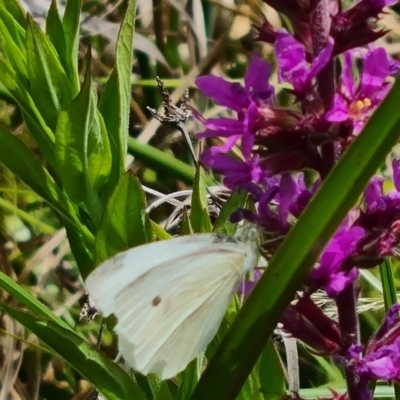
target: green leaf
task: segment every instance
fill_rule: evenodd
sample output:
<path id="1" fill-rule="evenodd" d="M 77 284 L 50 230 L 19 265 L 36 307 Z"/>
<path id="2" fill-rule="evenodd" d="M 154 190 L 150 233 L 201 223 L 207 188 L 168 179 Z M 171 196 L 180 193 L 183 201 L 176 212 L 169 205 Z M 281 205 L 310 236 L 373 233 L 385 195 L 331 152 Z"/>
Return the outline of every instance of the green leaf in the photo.
<path id="1" fill-rule="evenodd" d="M 265 348 L 262 353 L 259 368 L 259 374 L 261 385 L 261 391 L 265 399 L 266 400 L 279 400 L 286 394 L 285 385 L 285 378 L 280 360 L 272 340 L 270 339 L 267 343 Z"/>
<path id="2" fill-rule="evenodd" d="M 19 1 L 13 0 L 0 0 L 0 9 L 2 10 L 6 10 L 11 14 L 13 18 L 20 26 L 24 28 L 26 24 L 26 14 Z"/>
<path id="3" fill-rule="evenodd" d="M 386 313 L 392 305 L 398 303 L 397 296 L 397 292 L 393 274 L 393 269 L 390 260 L 385 259 L 383 263 L 379 267 L 383 291 L 383 295 Z"/>
<path id="4" fill-rule="evenodd" d="M 99 109 L 104 119 L 110 141 L 113 162 L 108 191 L 111 192 L 125 170 L 125 159 L 127 152 L 128 122 L 129 118 L 131 89 L 130 80 L 132 64 L 133 44 L 134 25 L 136 13 L 136 0 L 129 0 L 126 12 L 120 30 L 116 48 L 116 64 L 112 73 L 108 81 L 105 86 L 99 105 Z"/>
<path id="5" fill-rule="evenodd" d="M 207 192 L 206 188 L 205 181 L 204 171 L 200 168 L 198 168 L 195 179 L 193 187 L 192 200 L 191 205 L 190 216 L 191 224 L 193 231 L 197 233 L 202 232 L 211 232 L 212 228 L 210 218 L 208 213 Z"/>
<path id="6" fill-rule="evenodd" d="M 185 207 L 182 211 L 182 220 L 180 233 L 183 235 L 193 234 L 194 232 L 193 228 L 191 224 L 191 220 L 190 219 L 187 211 Z"/>
<path id="7" fill-rule="evenodd" d="M 20 77 L 26 81 L 28 76 L 27 67 L 27 60 L 25 42 L 25 32 L 21 25 L 19 24 L 7 10 L 7 7 L 0 7 L 0 39 L 2 54 L 8 61 L 13 69 Z"/>
<path id="8" fill-rule="evenodd" d="M 146 203 L 145 196 L 139 181 L 131 171 L 127 171 L 122 177 L 111 196 L 109 202 L 102 218 L 100 224 L 96 237 L 96 262 L 99 263 L 120 252 L 129 248 L 143 244 L 152 239 L 152 231 L 150 221 L 145 211 L 146 207 Z"/>
<path id="9" fill-rule="evenodd" d="M 156 238 L 160 240 L 166 240 L 171 238 L 171 235 L 167 232 L 155 222 L 151 221 L 151 224 L 152 230 Z"/>
<path id="10" fill-rule="evenodd" d="M 261 391 L 261 387 L 259 378 L 254 368 L 251 373 L 246 380 L 236 400 L 264 400 L 264 397 Z"/>
<path id="11" fill-rule="evenodd" d="M 184 371 L 180 373 L 178 378 L 180 383 L 179 386 L 178 396 L 176 396 L 177 399 L 182 400 L 189 398 L 198 382 L 200 374 L 203 364 L 205 358 L 202 353 L 199 357 L 191 361 L 186 367 Z"/>
<path id="12" fill-rule="evenodd" d="M 82 0 L 68 0 L 66 6 L 62 22 L 65 34 L 65 39 L 66 47 L 65 51 L 67 58 L 67 63 L 68 67 L 66 70 L 70 78 L 71 88 L 71 92 L 74 98 L 79 91 L 79 81 L 78 60 L 77 53 L 78 55 L 79 37 L 80 15 L 82 4 Z"/>
<path id="13" fill-rule="evenodd" d="M 230 236 L 234 236 L 237 229 L 237 223 L 232 223 L 230 220 L 232 213 L 240 209 L 245 207 L 246 201 L 248 196 L 246 192 L 233 192 L 222 208 L 213 228 L 213 232 L 224 234 Z"/>
<path id="14" fill-rule="evenodd" d="M 72 328 L 50 310 L 25 289 L 7 275 L 0 271 L 0 287 L 10 294 L 13 298 L 17 300 L 31 312 L 40 318 L 49 320 L 60 326 L 66 328 L 64 329 L 72 330 Z"/>
<path id="15" fill-rule="evenodd" d="M 96 97 L 92 88 L 90 53 L 88 53 L 87 69 L 82 89 L 77 98 L 60 115 L 55 133 L 56 139 L 55 148 L 57 160 L 57 169 L 64 187 L 71 198 L 77 203 L 83 202 L 86 206 L 89 213 L 94 223 L 98 224 L 101 214 L 101 207 L 98 192 L 110 171 L 111 165 L 111 155 L 103 122 L 97 114 L 96 103 Z"/>
<path id="16" fill-rule="evenodd" d="M 0 307 L 4 309 L 8 314 L 23 325 L 32 332 L 47 345 L 55 351 L 86 379 L 90 382 L 109 400 L 129 400 L 133 399 L 144 400 L 146 399 L 143 393 L 125 371 L 104 355 L 100 353 L 94 348 L 71 330 L 56 324 L 50 320 L 42 320 L 36 316 L 31 315 L 27 313 L 19 311 L 1 302 Z"/>
<path id="17" fill-rule="evenodd" d="M 79 271 L 82 276 L 86 276 L 94 267 L 95 265 L 94 263 L 95 259 L 94 255 L 95 241 L 88 241 L 86 237 L 72 224 L 68 221 L 64 219 L 64 225 L 66 230 L 68 241 L 70 245 L 72 253 L 76 261 Z"/>
<path id="18" fill-rule="evenodd" d="M 71 205 L 60 190 L 51 176 L 29 149 L 15 136 L 10 132 L 4 129 L 0 128 L 0 162 L 9 169 L 19 178 L 29 186 L 58 212 L 66 219 L 71 221 L 74 225 L 80 227 L 77 223 L 75 218 L 76 214 Z"/>
<path id="19" fill-rule="evenodd" d="M 49 39 L 40 29 L 28 14 L 28 23 L 26 35 L 27 66 L 31 95 L 38 109 L 49 127 L 54 130 L 56 126 L 58 116 L 62 108 L 72 101 L 72 95 L 69 81 L 61 64 L 57 53 Z"/>
<path id="20" fill-rule="evenodd" d="M 71 76 L 71 74 L 69 62 L 69 58 L 67 55 L 67 47 L 65 37 L 64 28 L 58 11 L 57 4 L 57 0 L 52 0 L 51 5 L 49 9 L 46 21 L 46 33 L 58 54 L 60 61 L 67 76 Z M 73 98 L 77 93 L 73 92 Z M 73 57 L 76 59 L 78 57 Z"/>
<path id="21" fill-rule="evenodd" d="M 9 63 L 2 58 L 0 58 L 0 81 L 12 96 L 20 108 L 22 112 L 25 122 L 31 134 L 40 148 L 48 163 L 55 169 L 54 140 L 54 134 L 48 127 L 43 119 L 29 93 L 27 88 L 23 86 L 15 71 Z"/>
<path id="22" fill-rule="evenodd" d="M 88 142 L 89 140 L 88 147 L 89 179 L 93 188 L 94 192 L 99 192 L 103 187 L 111 171 L 112 162 L 112 158 L 109 140 L 105 124 L 102 116 L 98 110 L 96 109 L 92 128 L 89 135 Z M 93 91 L 95 102 L 97 105 L 97 97 Z"/>
<path id="23" fill-rule="evenodd" d="M 371 177 L 379 167 L 393 146 L 397 143 L 400 130 L 400 115 L 392 111 L 397 108 L 400 95 L 400 80 L 397 80 L 390 92 L 368 122 L 364 130 L 354 141 L 333 169 L 315 196 L 309 204 L 274 256 L 264 274 L 249 296 L 213 358 L 202 376 L 191 399 L 196 400 L 205 399 L 235 399 L 285 309 L 317 260 L 320 253 L 343 219 L 358 199 Z"/>
<path id="24" fill-rule="evenodd" d="M 135 376 L 137 383 L 140 388 L 146 395 L 146 399 L 151 400 L 173 400 L 167 381 L 161 381 L 157 375 L 151 374 L 144 376 L 136 372 Z"/>

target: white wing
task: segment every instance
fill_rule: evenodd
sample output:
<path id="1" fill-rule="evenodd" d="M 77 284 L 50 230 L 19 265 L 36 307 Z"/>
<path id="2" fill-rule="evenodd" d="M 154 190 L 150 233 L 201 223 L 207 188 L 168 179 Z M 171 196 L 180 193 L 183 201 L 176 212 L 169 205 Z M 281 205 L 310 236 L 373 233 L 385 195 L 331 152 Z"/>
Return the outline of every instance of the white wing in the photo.
<path id="1" fill-rule="evenodd" d="M 113 312 L 119 319 L 115 329 L 119 337 L 119 348 L 127 362 L 135 369 L 145 374 L 152 372 L 159 374 L 164 379 L 174 376 L 179 372 L 206 347 L 216 333 L 230 300 L 232 294 L 245 273 L 255 266 L 256 256 L 253 246 L 224 237 L 212 234 L 188 235 L 187 236 L 141 246 L 119 254 L 104 263 L 89 276 L 86 283 L 89 292 L 102 312 L 107 315 Z"/>
<path id="2" fill-rule="evenodd" d="M 85 285 L 96 305 L 106 317 L 114 312 L 113 302 L 116 295 L 121 291 L 123 287 L 132 282 L 138 277 L 161 264 L 172 262 L 176 257 L 183 256 L 199 251 L 206 250 L 220 236 L 212 234 L 195 234 L 151 243 L 136 247 L 119 253 L 104 262 L 95 269 L 86 279 Z"/>
<path id="3" fill-rule="evenodd" d="M 205 348 L 215 335 L 232 296 L 246 270 L 247 253 L 248 247 L 231 244 L 227 246 L 210 246 L 207 253 L 199 252 L 174 260 L 172 264 L 161 264 L 125 287 L 116 298 L 114 304 L 118 323 L 115 328 L 120 340 L 120 351 L 128 363 L 135 369 L 145 374 L 151 372 L 159 374 L 163 380 L 176 375 Z"/>

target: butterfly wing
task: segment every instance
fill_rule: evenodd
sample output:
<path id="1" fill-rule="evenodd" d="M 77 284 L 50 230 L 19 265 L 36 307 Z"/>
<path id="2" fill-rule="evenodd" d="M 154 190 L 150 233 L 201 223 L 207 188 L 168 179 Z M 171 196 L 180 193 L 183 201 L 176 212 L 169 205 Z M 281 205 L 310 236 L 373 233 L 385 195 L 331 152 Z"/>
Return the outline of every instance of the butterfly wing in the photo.
<path id="1" fill-rule="evenodd" d="M 106 317 L 114 312 L 114 308 L 113 303 L 116 296 L 120 292 L 122 288 L 153 268 L 161 264 L 172 262 L 177 257 L 183 257 L 194 252 L 201 251 L 205 249 L 215 241 L 216 235 L 212 234 L 197 234 L 173 238 L 173 239 L 155 242 L 136 247 L 119 253 L 104 262 L 95 269 L 87 278 L 85 284 L 86 288 L 93 299 L 96 305 Z"/>
<path id="2" fill-rule="evenodd" d="M 253 247 L 243 243 L 214 243 L 207 246 L 206 250 L 193 252 L 159 264 L 124 287 L 114 299 L 114 312 L 119 320 L 114 330 L 118 333 L 120 351 L 128 363 L 135 369 L 145 374 L 152 372 L 161 375 L 162 379 L 170 378 L 178 373 L 206 347 L 216 333 L 225 313 L 232 295 L 246 271 L 254 267 L 255 257 Z"/>

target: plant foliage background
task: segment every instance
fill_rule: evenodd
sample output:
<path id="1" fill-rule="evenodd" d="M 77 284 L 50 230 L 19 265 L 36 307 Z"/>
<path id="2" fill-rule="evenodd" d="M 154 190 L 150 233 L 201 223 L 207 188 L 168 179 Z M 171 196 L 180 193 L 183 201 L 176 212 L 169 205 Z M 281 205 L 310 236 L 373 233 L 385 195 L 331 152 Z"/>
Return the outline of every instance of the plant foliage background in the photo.
<path id="1" fill-rule="evenodd" d="M 212 361 L 199 383 L 198 365 L 194 362 L 174 381 L 162 382 L 155 376 L 143 377 L 112 361 L 117 353 L 117 340 L 112 331 L 113 319 L 107 320 L 98 349 L 99 318 L 89 322 L 79 319 L 84 297 L 83 279 L 101 262 L 119 251 L 155 240 L 168 239 L 173 232 L 164 230 L 166 221 L 183 233 L 215 231 L 232 235 L 235 229 L 229 218 L 232 212 L 245 205 L 246 197 L 241 193 L 222 192 L 221 197 L 229 199 L 219 212 L 208 206 L 206 187 L 219 185 L 220 175 L 197 171 L 180 133 L 156 120 L 146 107 L 159 109 L 162 99 L 154 76 L 161 76 L 175 103 L 189 87 L 192 105 L 208 119 L 226 112 L 203 96 L 194 85 L 195 78 L 213 71 L 231 81 L 242 82 L 251 54 L 257 53 L 274 63 L 273 47 L 253 41 L 252 24 L 260 25 L 264 14 L 278 26 L 288 26 L 287 20 L 261 2 L 163 1 L 98 1 L 70 0 L 65 3 L 35 1 L 0 0 L 0 317 L 0 399 L 85 399 L 95 389 L 108 399 L 277 399 L 286 394 L 284 342 L 269 337 L 319 254 L 313 254 L 314 244 L 320 241 L 325 244 L 359 197 L 371 176 L 379 167 L 385 177 L 385 158 L 397 142 L 399 133 L 399 88 L 397 83 L 351 148 L 345 153 L 276 255 L 229 331 L 238 311 L 237 302 L 232 303 L 218 334 L 207 350 L 207 355 Z M 395 302 L 398 283 L 398 261 L 392 258 L 390 268 L 364 271 L 361 279 L 362 295 L 361 336 L 367 338 L 379 327 L 384 316 L 384 308 Z M 300 396 L 304 398 L 332 397 L 329 387 L 342 394 L 346 389 L 344 373 L 327 358 L 315 354 L 299 343 L 300 369 Z M 391 31 L 377 42 L 393 55 L 398 54 L 399 22 L 395 7 L 380 18 L 380 27 Z M 394 397 L 393 387 L 386 383 L 376 386 L 375 397 Z M 183 197 L 148 208 L 160 195 L 180 192 Z M 283 105 L 287 96 L 274 68 L 271 78 Z M 197 119 L 189 119 L 186 125 L 192 134 L 201 130 Z M 329 310 L 330 302 L 324 298 L 321 303 Z M 209 146 L 212 141 L 206 140 L 197 146 Z M 186 189 L 194 190 L 189 198 Z"/>

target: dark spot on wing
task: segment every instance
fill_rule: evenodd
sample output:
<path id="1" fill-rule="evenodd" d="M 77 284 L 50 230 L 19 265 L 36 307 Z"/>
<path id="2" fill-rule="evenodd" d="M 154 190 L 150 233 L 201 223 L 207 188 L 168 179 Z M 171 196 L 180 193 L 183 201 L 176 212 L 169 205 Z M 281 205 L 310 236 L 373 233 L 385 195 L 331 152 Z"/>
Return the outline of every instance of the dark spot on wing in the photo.
<path id="1" fill-rule="evenodd" d="M 157 296 L 152 300 L 152 304 L 154 307 L 159 305 L 161 302 L 161 298 L 158 296 Z"/>

